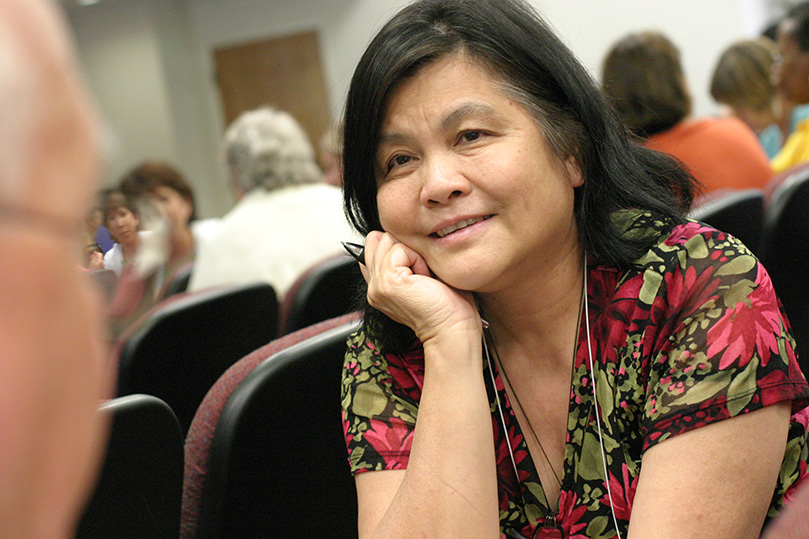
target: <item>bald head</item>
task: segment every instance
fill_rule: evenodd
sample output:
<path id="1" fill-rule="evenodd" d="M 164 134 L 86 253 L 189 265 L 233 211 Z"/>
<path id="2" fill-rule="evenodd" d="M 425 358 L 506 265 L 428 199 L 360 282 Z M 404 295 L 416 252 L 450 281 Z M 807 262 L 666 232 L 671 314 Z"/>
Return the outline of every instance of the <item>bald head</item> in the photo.
<path id="1" fill-rule="evenodd" d="M 84 214 L 96 185 L 97 164 L 96 141 L 96 122 L 79 76 L 70 40 L 61 14 L 51 0 L 0 0 L 0 205 L 18 207 L 73 220 L 80 218 Z"/>

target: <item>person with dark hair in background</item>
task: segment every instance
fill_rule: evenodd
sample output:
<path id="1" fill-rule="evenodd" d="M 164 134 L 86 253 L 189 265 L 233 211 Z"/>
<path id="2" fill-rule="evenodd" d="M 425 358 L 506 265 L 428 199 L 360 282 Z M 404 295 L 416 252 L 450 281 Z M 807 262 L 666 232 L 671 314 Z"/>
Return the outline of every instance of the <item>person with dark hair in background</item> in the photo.
<path id="1" fill-rule="evenodd" d="M 743 244 L 724 233 L 682 217 L 693 197 L 692 177 L 670 157 L 635 144 L 583 66 L 534 11 L 520 0 L 422 0 L 405 7 L 378 32 L 361 58 L 350 85 L 345 111 L 344 192 L 346 211 L 366 240 L 360 266 L 367 283 L 367 306 L 363 326 L 349 338 L 342 383 L 345 438 L 358 493 L 359 537 L 586 537 L 591 538 L 758 537 L 766 518 L 776 515 L 806 474 L 809 389 L 795 359 L 795 344 L 766 272 Z"/>
<path id="2" fill-rule="evenodd" d="M 778 66 L 777 75 L 778 87 L 785 99 L 795 104 L 802 105 L 809 103 L 809 2 L 804 2 L 793 7 L 778 25 L 777 40 L 781 54 L 781 61 Z M 778 173 L 805 162 L 809 162 L 809 118 L 799 124 L 785 142 L 783 147 L 771 162 L 773 170 Z"/>
<path id="3" fill-rule="evenodd" d="M 87 211 L 84 219 L 82 237 L 82 243 L 85 247 L 85 253 L 88 257 L 87 263 L 83 266 L 89 269 L 103 269 L 103 255 L 114 246 L 114 242 L 110 236 L 108 231 L 104 225 L 104 217 L 103 204 L 107 194 L 111 190 L 103 189 L 97 192 L 94 198 L 94 202 Z"/>
<path id="4" fill-rule="evenodd" d="M 84 218 L 98 184 L 98 122 L 83 86 L 66 27 L 56 3 L 49 0 L 0 0 L 0 237 L 0 283 L 0 433 L 0 528 L 3 536 L 18 539 L 73 537 L 76 523 L 96 475 L 107 427 L 98 405 L 111 394 L 112 374 L 106 366 L 100 298 L 77 268 L 85 243 L 80 241 Z"/>
<path id="5" fill-rule="evenodd" d="M 244 113 L 229 126 L 224 137 L 224 152 L 232 187 L 238 201 L 235 207 L 222 218 L 217 230 L 201 242 L 189 288 L 195 290 L 215 285 L 238 284 L 261 281 L 271 284 L 280 299 L 303 272 L 320 260 L 341 252 L 340 241 L 345 239 L 349 229 L 342 211 L 341 189 L 323 182 L 323 175 L 316 163 L 314 149 L 298 122 L 288 113 L 267 106 Z"/>
<path id="6" fill-rule="evenodd" d="M 140 228 L 140 213 L 134 202 L 120 191 L 110 191 L 106 195 L 103 205 L 104 225 L 109 231 L 115 243 L 111 249 L 105 253 L 103 258 L 104 268 L 113 270 L 119 277 L 126 266 L 134 260 L 142 243 Z"/>
<path id="7" fill-rule="evenodd" d="M 642 139 L 647 147 L 670 154 L 680 160 L 707 192 L 725 188 L 741 189 L 750 188 L 763 188 L 772 176 L 767 156 L 752 130 L 737 118 L 691 118 L 692 102 L 680 61 L 679 51 L 665 36 L 657 32 L 642 32 L 628 35 L 612 45 L 603 62 L 602 79 L 603 90 L 630 130 Z"/>
<path id="8" fill-rule="evenodd" d="M 170 164 L 158 161 L 147 161 L 138 165 L 125 174 L 120 183 L 120 188 L 123 192 L 130 193 L 145 204 L 151 204 L 156 208 L 162 220 L 158 226 L 167 227 L 166 236 L 166 251 L 165 262 L 162 266 L 160 283 L 165 285 L 177 271 L 186 269 L 193 264 L 199 235 L 202 229 L 211 230 L 211 220 L 205 220 L 203 225 L 197 227 L 195 198 L 191 186 L 181 172 Z"/>

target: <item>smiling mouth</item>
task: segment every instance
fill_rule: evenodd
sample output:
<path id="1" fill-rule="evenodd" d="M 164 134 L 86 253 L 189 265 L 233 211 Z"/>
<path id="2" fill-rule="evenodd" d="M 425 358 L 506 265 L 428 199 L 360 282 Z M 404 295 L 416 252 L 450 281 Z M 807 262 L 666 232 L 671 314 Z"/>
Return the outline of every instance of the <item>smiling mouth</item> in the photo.
<path id="1" fill-rule="evenodd" d="M 491 217 L 491 215 L 485 215 L 487 216 L 478 217 L 465 220 L 459 222 L 449 226 L 437 231 L 430 235 L 436 236 L 442 238 L 452 233 L 472 225 L 483 221 Z"/>

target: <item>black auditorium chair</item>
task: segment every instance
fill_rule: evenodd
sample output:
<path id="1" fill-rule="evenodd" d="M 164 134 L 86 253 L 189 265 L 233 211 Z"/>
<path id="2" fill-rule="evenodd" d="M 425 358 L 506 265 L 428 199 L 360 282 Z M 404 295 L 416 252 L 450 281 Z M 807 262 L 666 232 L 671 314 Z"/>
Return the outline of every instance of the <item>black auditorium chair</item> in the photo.
<path id="1" fill-rule="evenodd" d="M 211 386 L 231 365 L 245 355 L 271 341 L 276 336 L 278 319 L 278 301 L 273 288 L 268 283 L 253 283 L 248 285 L 225 286 L 172 296 L 157 305 L 143 318 L 143 322 L 120 339 L 117 348 L 119 367 L 117 395 L 144 393 L 154 395 L 166 401 L 175 412 L 185 433 L 198 406 Z"/>
<path id="2" fill-rule="evenodd" d="M 186 439 L 182 520 L 180 537 L 186 539 L 260 537 L 328 537 L 332 539 L 357 538 L 357 509 L 356 492 L 349 468 L 341 423 L 340 382 L 347 337 L 359 324 L 357 314 L 348 314 L 303 329 L 278 339 L 240 360 L 219 379 L 200 406 Z"/>
<path id="3" fill-rule="evenodd" d="M 295 281 L 286 294 L 280 307 L 279 337 L 308 326 L 358 309 L 359 284 L 363 282 L 358 263 L 351 257 L 345 254 L 340 254 L 318 262 L 306 271 Z"/>
<path id="4" fill-rule="evenodd" d="M 154 539 L 175 538 L 179 535 L 183 472 L 183 434 L 173 412 L 165 402 L 155 397 L 146 395 L 131 395 L 110 400 L 100 408 L 111 417 L 111 429 L 105 456 L 96 487 L 82 515 L 75 535 L 75 539 Z"/>
<path id="5" fill-rule="evenodd" d="M 759 255 L 763 232 L 764 206 L 764 195 L 761 189 L 745 189 L 743 190 L 729 190 L 710 198 L 690 211 L 688 217 L 703 222 L 717 229 L 730 234 L 741 240 L 754 254 Z"/>
<path id="6" fill-rule="evenodd" d="M 773 281 L 775 289 L 783 304 L 792 327 L 797 343 L 797 350 L 804 375 L 809 375 L 809 168 L 802 167 L 782 181 L 770 196 L 765 213 L 761 258 Z"/>

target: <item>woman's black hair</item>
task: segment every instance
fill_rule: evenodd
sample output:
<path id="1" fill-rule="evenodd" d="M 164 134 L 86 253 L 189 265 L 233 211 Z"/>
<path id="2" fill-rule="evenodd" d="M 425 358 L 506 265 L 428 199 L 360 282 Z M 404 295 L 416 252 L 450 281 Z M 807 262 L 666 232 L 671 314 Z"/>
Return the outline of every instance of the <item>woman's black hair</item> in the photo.
<path id="1" fill-rule="evenodd" d="M 556 158 L 563 162 L 572 156 L 583 174 L 584 184 L 575 191 L 574 209 L 579 237 L 588 254 L 602 263 L 624 268 L 648 249 L 648 240 L 627 238 L 611 219 L 615 211 L 627 208 L 647 209 L 672 222 L 681 222 L 693 198 L 693 179 L 673 159 L 638 145 L 606 102 L 591 76 L 536 12 L 520 0 L 420 0 L 404 8 L 382 28 L 365 51 L 352 78 L 345 109 L 344 148 L 344 200 L 347 217 L 362 235 L 381 229 L 376 200 L 377 188 L 375 167 L 379 133 L 389 96 L 403 80 L 416 74 L 420 68 L 446 55 L 460 53 L 479 63 L 503 83 L 503 90 L 532 111 Z M 381 343 L 402 344 L 413 335 L 367 306 L 365 323 Z"/>

